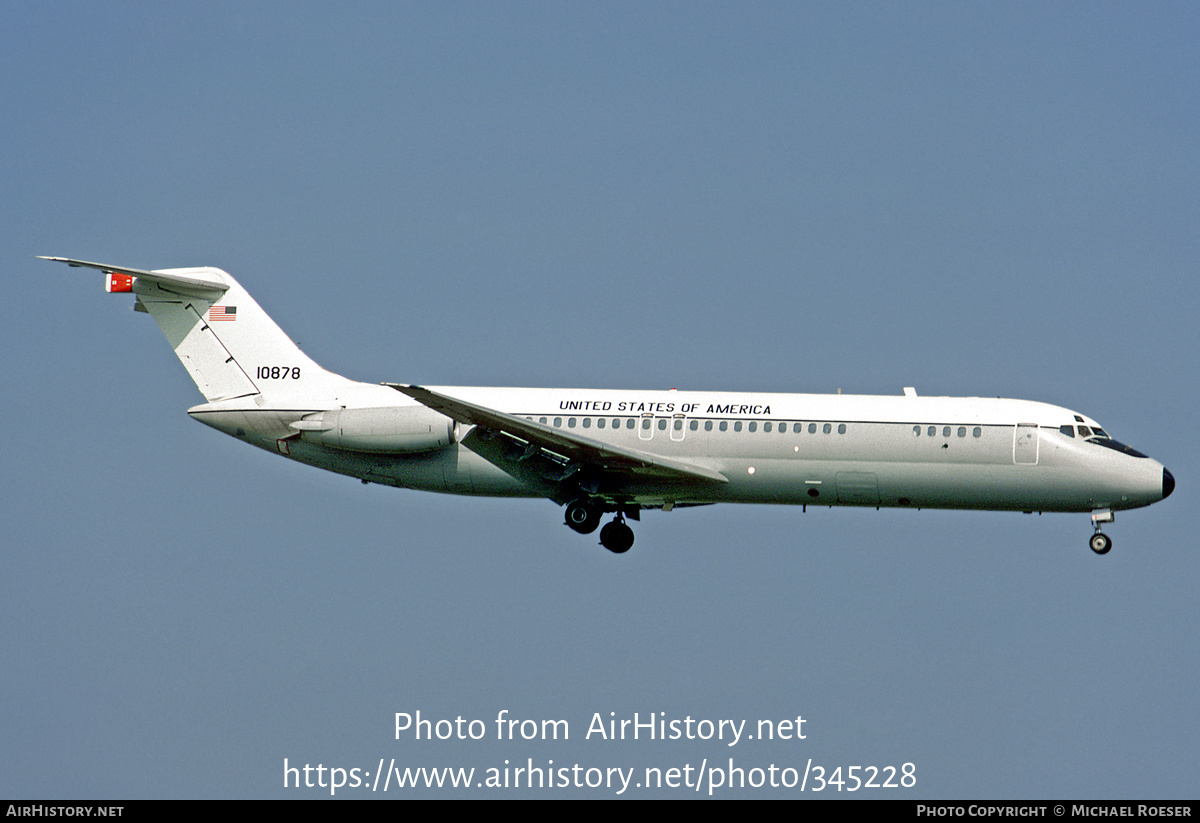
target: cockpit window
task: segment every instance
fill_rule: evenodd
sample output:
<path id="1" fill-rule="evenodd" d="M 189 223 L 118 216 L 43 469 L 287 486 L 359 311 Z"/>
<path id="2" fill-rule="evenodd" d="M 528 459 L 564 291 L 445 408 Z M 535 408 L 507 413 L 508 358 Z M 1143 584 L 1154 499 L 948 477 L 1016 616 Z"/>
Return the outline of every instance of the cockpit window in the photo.
<path id="1" fill-rule="evenodd" d="M 1072 425 L 1063 425 L 1059 427 L 1059 432 L 1069 437 L 1074 437 L 1074 429 Z"/>
<path id="2" fill-rule="evenodd" d="M 1079 433 L 1081 437 L 1090 437 L 1091 433 L 1090 429 L 1086 426 L 1081 425 L 1077 428 L 1079 428 Z"/>
<path id="3" fill-rule="evenodd" d="M 1092 427 L 1093 435 L 1100 437 L 1108 438 L 1110 437 L 1105 430 L 1099 427 Z"/>
<path id="4" fill-rule="evenodd" d="M 1148 458 L 1146 455 L 1126 445 L 1108 437 L 1091 437 L 1087 442 L 1106 447 L 1126 454 L 1138 458 Z"/>

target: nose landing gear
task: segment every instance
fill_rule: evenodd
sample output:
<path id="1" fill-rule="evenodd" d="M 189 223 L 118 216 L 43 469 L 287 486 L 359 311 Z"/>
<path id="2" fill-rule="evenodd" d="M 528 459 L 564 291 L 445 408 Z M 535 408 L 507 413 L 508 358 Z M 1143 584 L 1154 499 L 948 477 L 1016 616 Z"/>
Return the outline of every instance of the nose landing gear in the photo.
<path id="1" fill-rule="evenodd" d="M 1112 549 L 1112 539 L 1101 532 L 1101 524 L 1115 521 L 1115 513 L 1110 509 L 1092 511 L 1091 519 L 1095 530 L 1089 541 L 1089 545 L 1092 551 L 1099 555 L 1104 555 Z"/>

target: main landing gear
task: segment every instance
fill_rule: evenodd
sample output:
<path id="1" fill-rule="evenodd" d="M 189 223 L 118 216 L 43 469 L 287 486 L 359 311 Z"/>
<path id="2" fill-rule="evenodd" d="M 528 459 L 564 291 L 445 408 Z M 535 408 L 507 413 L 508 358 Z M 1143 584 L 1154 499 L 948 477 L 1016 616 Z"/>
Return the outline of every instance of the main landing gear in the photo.
<path id="1" fill-rule="evenodd" d="M 634 535 L 632 529 L 626 524 L 623 516 L 619 513 L 616 518 L 601 529 L 600 536 L 601 545 L 613 552 L 618 554 L 627 552 L 632 546 L 634 542 Z"/>
<path id="2" fill-rule="evenodd" d="M 577 532 L 583 534 L 589 534 L 595 531 L 598 526 L 603 513 L 599 507 L 585 500 L 577 500 L 567 504 L 565 512 L 565 521 L 568 526 Z"/>
<path id="3" fill-rule="evenodd" d="M 596 530 L 604 513 L 604 508 L 601 503 L 585 498 L 580 498 L 567 504 L 564 513 L 566 525 L 578 533 L 589 534 Z M 600 544 L 614 553 L 626 553 L 634 544 L 634 533 L 625 521 L 626 510 L 618 511 L 615 518 L 600 530 Z M 637 520 L 636 509 L 629 515 Z"/>
<path id="4" fill-rule="evenodd" d="M 1094 511 L 1091 516 L 1095 532 L 1089 540 L 1089 545 L 1092 551 L 1099 555 L 1104 555 L 1112 549 L 1112 539 L 1101 532 L 1101 523 L 1112 522 L 1116 519 L 1113 511 L 1108 509 Z"/>

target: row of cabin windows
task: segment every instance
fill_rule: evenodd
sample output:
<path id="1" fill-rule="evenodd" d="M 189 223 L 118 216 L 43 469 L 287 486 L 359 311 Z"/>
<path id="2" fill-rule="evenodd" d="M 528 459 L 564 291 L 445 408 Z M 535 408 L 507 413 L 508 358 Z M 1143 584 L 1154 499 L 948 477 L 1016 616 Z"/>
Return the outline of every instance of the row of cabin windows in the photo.
<path id="1" fill-rule="evenodd" d="M 674 431 L 682 431 L 685 421 L 681 418 L 668 419 L 643 417 L 641 421 L 641 428 L 649 431 L 656 419 L 659 431 L 665 431 L 671 421 Z M 722 420 L 716 422 L 716 430 L 724 432 L 731 428 L 735 432 L 741 432 L 744 424 L 747 431 L 756 432 L 759 426 L 759 421 L 732 421 Z M 782 422 L 762 421 L 762 432 L 778 431 L 781 435 L 788 431 L 788 423 Z M 833 432 L 833 423 L 807 423 L 807 432 L 815 434 L 819 430 L 827 435 Z M 805 429 L 805 423 L 796 422 L 791 424 L 792 433 L 802 433 Z M 596 428 L 603 429 L 609 426 L 608 418 L 596 418 L 595 423 Z M 627 418 L 624 423 L 625 428 L 634 430 L 637 426 L 635 418 Z M 566 427 L 573 428 L 577 426 L 578 419 L 574 417 L 566 418 Z M 690 431 L 698 431 L 700 421 L 693 419 L 688 422 Z M 704 431 L 714 431 L 714 420 L 704 420 Z M 590 428 L 593 424 L 593 419 L 585 416 L 582 420 L 582 428 Z M 612 419 L 610 427 L 615 430 L 621 428 L 623 422 L 619 419 Z M 563 424 L 563 417 L 554 417 L 551 425 L 561 428 Z M 844 435 L 848 429 L 845 423 L 839 423 L 836 432 Z M 538 417 L 538 423 L 548 424 L 548 417 Z"/>
<path id="2" fill-rule="evenodd" d="M 954 427 L 950 426 L 943 426 L 941 429 L 941 436 L 947 438 L 951 437 L 954 432 Z M 938 433 L 938 426 L 930 425 L 924 431 L 925 435 L 929 437 L 935 437 Z M 967 437 L 967 427 L 963 426 L 958 426 L 956 433 L 959 438 Z M 919 425 L 913 425 L 913 433 L 916 438 L 922 436 L 923 431 L 923 427 Z M 981 427 L 977 426 L 972 428 L 971 433 L 974 438 L 980 438 L 982 433 Z"/>
<path id="3" fill-rule="evenodd" d="M 1108 437 L 1107 433 L 1099 427 L 1091 427 L 1080 425 L 1078 429 L 1080 438 L 1093 436 Z M 1074 428 L 1071 424 L 1058 427 L 1060 432 L 1069 437 L 1075 437 Z M 930 437 L 937 436 L 938 426 L 928 426 L 925 430 L 926 435 Z M 953 426 L 942 426 L 941 433 L 943 437 L 951 437 Z M 957 430 L 957 437 L 966 437 L 967 427 L 959 426 Z M 923 427 L 916 424 L 913 428 L 914 436 L 922 436 Z M 981 427 L 976 426 L 972 430 L 972 436 L 976 438 L 981 437 Z"/>
<path id="4" fill-rule="evenodd" d="M 762 426 L 763 432 L 769 433 L 774 430 L 781 434 L 788 433 L 789 423 L 780 421 L 777 425 L 770 421 L 763 421 Z M 820 424 L 814 423 L 807 423 L 807 432 L 813 434 L 818 433 L 818 425 L 822 433 L 829 434 L 833 432 L 833 424 L 829 423 Z M 806 424 L 797 422 L 791 424 L 791 432 L 798 434 L 804 432 Z M 759 421 L 749 421 L 745 426 L 750 433 L 757 431 Z M 717 421 L 717 430 L 726 431 L 730 425 L 730 421 Z M 714 420 L 704 420 L 704 431 L 712 431 L 714 426 Z M 739 433 L 742 429 L 742 421 L 732 421 L 732 430 Z M 846 434 L 847 428 L 845 423 L 837 424 L 837 433 Z M 692 420 L 689 425 L 692 431 L 698 430 L 698 421 Z M 676 431 L 680 429 L 681 420 L 675 420 Z M 663 428 L 660 422 L 659 429 Z"/>
<path id="5" fill-rule="evenodd" d="M 761 421 L 762 431 L 766 433 L 776 431 L 782 434 L 787 433 L 790 425 L 791 431 L 797 435 L 806 431 L 812 435 L 820 431 L 826 434 L 833 433 L 833 424 Z M 703 420 L 704 431 L 709 432 L 714 431 L 714 422 L 718 431 L 725 432 L 731 428 L 735 432 L 742 432 L 744 424 L 747 432 L 757 432 L 760 421 Z M 650 430 L 655 420 L 659 431 L 666 431 L 670 421 L 675 431 L 682 431 L 685 421 L 681 418 L 658 418 L 642 417 L 641 430 Z M 915 437 L 925 436 L 934 437 L 938 435 L 939 427 L 935 425 L 914 425 L 912 430 Z M 966 438 L 968 427 L 941 426 L 941 436 L 947 438 L 955 434 L 960 438 Z M 622 419 L 595 418 L 595 428 L 621 429 Z M 1098 427 L 1079 426 L 1080 437 L 1095 435 L 1107 438 L 1107 433 Z M 625 418 L 624 428 L 632 430 L 637 428 L 637 418 Z M 1073 426 L 1065 425 L 1060 427 L 1060 432 L 1068 436 L 1074 437 Z M 690 431 L 699 431 L 700 421 L 693 419 L 687 421 Z M 576 428 L 580 418 L 570 417 L 565 419 L 567 427 Z M 593 418 L 585 417 L 581 419 L 582 428 L 590 428 L 593 424 Z M 972 437 L 981 438 L 983 428 L 976 426 L 971 428 Z M 562 428 L 564 418 L 555 416 L 551 425 Z M 846 434 L 847 424 L 839 423 L 836 430 L 840 434 Z M 545 425 L 549 422 L 548 417 L 539 417 L 538 422 Z"/>
<path id="6" fill-rule="evenodd" d="M 1080 437 L 1098 436 L 1107 438 L 1108 434 L 1098 427 L 1090 427 L 1082 425 L 1078 427 Z M 1059 432 L 1069 437 L 1074 437 L 1074 427 L 1070 425 L 1059 426 Z M 925 431 L 927 436 L 937 436 L 938 426 L 928 426 Z M 951 437 L 952 426 L 942 426 L 941 433 L 943 437 Z M 959 426 L 957 430 L 957 437 L 966 437 L 967 427 Z M 976 438 L 981 437 L 981 427 L 975 426 L 972 430 L 972 436 Z M 918 425 L 913 427 L 914 436 L 921 437 L 923 427 Z"/>

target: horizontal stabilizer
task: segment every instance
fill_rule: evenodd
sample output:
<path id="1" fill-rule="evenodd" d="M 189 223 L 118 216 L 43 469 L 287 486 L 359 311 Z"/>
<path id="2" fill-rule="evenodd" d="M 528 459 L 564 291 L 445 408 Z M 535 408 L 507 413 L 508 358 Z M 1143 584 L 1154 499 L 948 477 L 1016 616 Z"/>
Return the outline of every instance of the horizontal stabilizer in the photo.
<path id="1" fill-rule="evenodd" d="M 181 291 L 214 297 L 227 291 L 229 287 L 213 269 L 188 269 L 157 271 L 150 271 L 124 267 L 113 266 L 91 262 L 59 257 L 37 256 L 41 259 L 66 263 L 70 266 L 91 268 L 110 274 L 118 274 L 150 281 L 169 291 Z"/>

